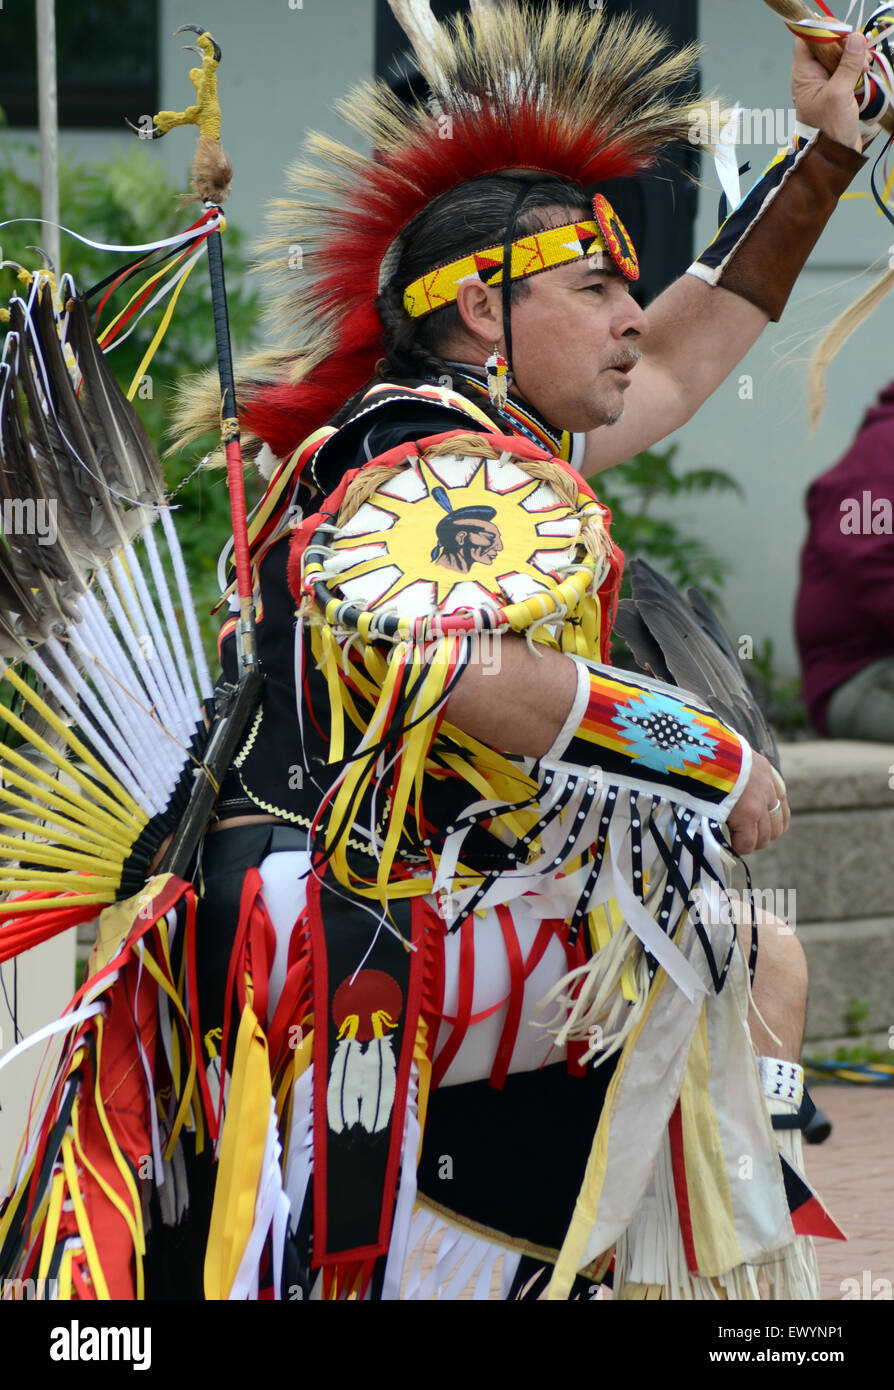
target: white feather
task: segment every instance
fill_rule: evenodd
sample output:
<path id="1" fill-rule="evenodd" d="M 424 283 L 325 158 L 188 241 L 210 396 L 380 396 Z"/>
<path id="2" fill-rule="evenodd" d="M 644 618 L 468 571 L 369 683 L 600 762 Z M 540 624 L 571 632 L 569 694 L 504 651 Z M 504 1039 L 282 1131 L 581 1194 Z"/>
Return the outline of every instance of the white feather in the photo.
<path id="1" fill-rule="evenodd" d="M 265 482 L 269 482 L 284 460 L 274 454 L 269 445 L 265 442 L 256 456 L 255 465 L 258 471 Z"/>
<path id="2" fill-rule="evenodd" d="M 389 1038 L 371 1040 L 366 1047 L 350 1038 L 337 1044 L 327 1091 L 327 1113 L 329 1128 L 337 1134 L 360 1123 L 370 1134 L 386 1129 L 390 1119 L 396 1091 L 396 1063 Z"/>

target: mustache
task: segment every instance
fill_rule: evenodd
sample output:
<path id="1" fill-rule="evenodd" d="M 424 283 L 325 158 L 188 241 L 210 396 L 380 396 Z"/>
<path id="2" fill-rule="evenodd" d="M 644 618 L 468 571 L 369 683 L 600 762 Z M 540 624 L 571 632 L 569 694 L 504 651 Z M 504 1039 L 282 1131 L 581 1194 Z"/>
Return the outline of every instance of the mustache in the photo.
<path id="1" fill-rule="evenodd" d="M 607 364 L 607 368 L 625 368 L 633 365 L 641 360 L 643 356 L 642 351 L 637 348 L 629 347 L 625 351 L 614 358 Z"/>

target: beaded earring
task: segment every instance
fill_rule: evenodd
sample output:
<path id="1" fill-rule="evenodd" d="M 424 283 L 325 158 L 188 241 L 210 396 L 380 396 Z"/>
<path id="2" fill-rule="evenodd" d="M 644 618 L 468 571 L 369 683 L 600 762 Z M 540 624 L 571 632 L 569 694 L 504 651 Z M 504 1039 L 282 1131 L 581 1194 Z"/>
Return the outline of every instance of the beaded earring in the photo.
<path id="1" fill-rule="evenodd" d="M 491 404 L 498 408 L 505 406 L 507 400 L 509 380 L 508 363 L 499 351 L 496 343 L 493 352 L 485 363 L 488 393 Z"/>

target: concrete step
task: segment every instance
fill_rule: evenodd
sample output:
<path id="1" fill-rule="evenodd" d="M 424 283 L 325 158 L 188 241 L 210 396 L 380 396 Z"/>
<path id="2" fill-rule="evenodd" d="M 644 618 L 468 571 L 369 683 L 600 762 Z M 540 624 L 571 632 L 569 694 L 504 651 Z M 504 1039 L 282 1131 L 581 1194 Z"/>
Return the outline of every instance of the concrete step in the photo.
<path id="1" fill-rule="evenodd" d="M 816 740 L 780 746 L 781 763 L 793 815 L 789 832 L 769 848 L 747 859 L 755 888 L 774 894 L 778 912 L 795 928 L 806 953 L 809 970 L 807 1041 L 874 1031 L 887 1037 L 894 1017 L 894 745 L 854 741 Z"/>
<path id="2" fill-rule="evenodd" d="M 889 1028 L 894 1028 L 894 915 L 854 920 L 798 924 L 797 934 L 807 957 L 809 976 L 807 1040 L 826 1038 L 850 1033 L 856 1027 L 863 1033 L 888 1034 Z"/>
<path id="3" fill-rule="evenodd" d="M 793 902 L 800 922 L 836 921 L 885 915 L 894 905 L 894 805 L 890 809 L 807 811 L 794 812 L 788 834 L 748 860 L 755 887 L 785 890 L 788 901 Z"/>
<path id="4" fill-rule="evenodd" d="M 792 810 L 894 808 L 894 745 L 848 740 L 817 740 L 780 744 L 780 760 Z"/>
<path id="5" fill-rule="evenodd" d="M 795 892 L 797 918 L 802 922 L 840 922 L 847 919 L 885 916 L 894 903 L 894 745 L 819 740 L 781 746 L 781 759 L 792 811 L 790 832 L 765 850 L 748 858 L 755 886 Z"/>

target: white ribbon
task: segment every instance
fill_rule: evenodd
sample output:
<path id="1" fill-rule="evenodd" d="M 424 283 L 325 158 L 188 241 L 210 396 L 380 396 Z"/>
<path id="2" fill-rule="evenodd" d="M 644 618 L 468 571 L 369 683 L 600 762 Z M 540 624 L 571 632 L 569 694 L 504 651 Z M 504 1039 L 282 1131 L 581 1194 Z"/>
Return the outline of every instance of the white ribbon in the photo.
<path id="1" fill-rule="evenodd" d="M 743 109 L 737 102 L 729 114 L 729 118 L 720 133 L 714 156 L 715 167 L 731 213 L 739 206 L 742 197 L 738 163 L 737 145 L 739 118 Z"/>
<path id="2" fill-rule="evenodd" d="M 660 928 L 630 888 L 626 868 L 621 859 L 625 829 L 614 816 L 609 832 L 609 843 L 613 866 L 614 894 L 627 924 L 643 944 L 646 950 L 661 966 L 690 1002 L 707 992 L 704 984 L 696 971 L 680 950 Z"/>
<path id="3" fill-rule="evenodd" d="M 60 224 L 56 224 L 47 219 L 37 218 L 18 218 L 0 222 L 0 230 L 8 226 L 26 223 L 33 223 L 55 227 L 83 244 L 100 251 L 124 253 L 147 252 L 180 245 L 219 229 L 223 220 L 221 216 L 216 216 L 200 226 L 168 238 L 143 244 L 124 245 L 103 243 L 89 239 Z"/>
<path id="4" fill-rule="evenodd" d="M 61 1032 L 67 1031 L 101 1012 L 103 1008 L 102 1002 L 95 1002 L 84 1006 L 71 1014 L 67 1014 L 45 1025 L 36 1032 L 23 1039 L 0 1059 L 0 1072 L 14 1059 L 21 1055 L 31 1047 Z"/>

